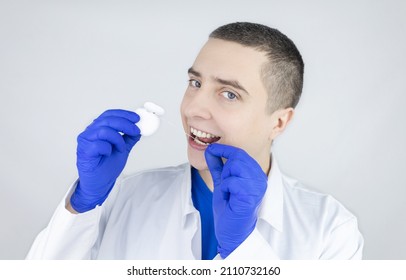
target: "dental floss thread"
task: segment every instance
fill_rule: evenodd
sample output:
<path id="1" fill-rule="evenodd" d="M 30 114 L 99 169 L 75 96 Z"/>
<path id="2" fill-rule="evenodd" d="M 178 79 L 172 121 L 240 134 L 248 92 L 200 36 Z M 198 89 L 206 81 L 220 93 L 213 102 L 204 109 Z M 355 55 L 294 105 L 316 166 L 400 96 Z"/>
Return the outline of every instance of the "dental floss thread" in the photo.
<path id="1" fill-rule="evenodd" d="M 160 118 L 165 122 L 173 127 L 177 128 L 176 129 L 180 130 L 186 135 L 193 138 L 193 136 L 187 133 L 182 129 L 181 128 L 165 118 L 161 116 Z"/>
<path id="2" fill-rule="evenodd" d="M 134 111 L 140 116 L 140 120 L 137 124 L 141 132 L 141 136 L 149 136 L 156 132 L 160 124 L 160 120 L 162 120 L 176 129 L 180 130 L 188 136 L 193 137 L 182 129 L 170 121 L 163 117 L 165 110 L 158 105 L 152 102 L 145 102 L 143 106 Z"/>

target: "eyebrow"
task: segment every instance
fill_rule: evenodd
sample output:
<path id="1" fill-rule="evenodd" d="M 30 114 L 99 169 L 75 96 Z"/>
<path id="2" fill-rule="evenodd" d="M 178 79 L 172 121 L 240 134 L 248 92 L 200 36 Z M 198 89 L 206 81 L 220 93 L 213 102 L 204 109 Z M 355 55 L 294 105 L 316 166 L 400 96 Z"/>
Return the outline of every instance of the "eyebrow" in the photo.
<path id="1" fill-rule="evenodd" d="M 194 69 L 192 68 L 194 67 L 190 67 L 188 70 L 188 74 L 191 74 L 198 77 L 201 77 L 201 74 L 199 72 Z"/>
<path id="2" fill-rule="evenodd" d="M 236 80 L 228 80 L 222 79 L 215 77 L 214 80 L 219 83 L 225 85 L 230 86 L 242 91 L 248 95 L 249 95 L 248 91 Z M 202 77 L 201 73 L 190 67 L 188 70 L 188 74 L 191 74 L 195 76 L 200 78 Z"/>

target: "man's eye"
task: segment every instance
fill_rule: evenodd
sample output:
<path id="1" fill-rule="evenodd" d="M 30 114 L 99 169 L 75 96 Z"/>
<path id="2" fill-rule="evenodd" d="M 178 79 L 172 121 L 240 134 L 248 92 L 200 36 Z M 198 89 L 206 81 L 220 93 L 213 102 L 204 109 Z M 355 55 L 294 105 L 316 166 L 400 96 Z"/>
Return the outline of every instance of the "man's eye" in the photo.
<path id="1" fill-rule="evenodd" d="M 201 87 L 201 83 L 198 81 L 194 79 L 190 79 L 189 81 L 189 85 L 196 88 L 200 88 Z"/>
<path id="2" fill-rule="evenodd" d="M 237 95 L 232 92 L 228 91 L 224 91 L 223 93 L 222 91 L 222 94 L 225 98 L 230 100 L 234 100 L 238 99 Z"/>

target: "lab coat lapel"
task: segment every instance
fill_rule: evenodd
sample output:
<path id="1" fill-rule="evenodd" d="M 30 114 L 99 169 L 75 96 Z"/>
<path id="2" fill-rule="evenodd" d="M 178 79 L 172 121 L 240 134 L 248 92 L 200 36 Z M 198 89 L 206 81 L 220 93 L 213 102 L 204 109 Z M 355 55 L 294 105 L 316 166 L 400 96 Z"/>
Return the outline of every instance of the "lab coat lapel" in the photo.
<path id="1" fill-rule="evenodd" d="M 201 228 L 200 217 L 199 213 L 193 204 L 191 190 L 191 166 L 188 164 L 184 164 L 184 173 L 183 180 L 181 184 L 182 205 L 183 209 L 182 225 L 186 235 L 187 235 L 187 240 L 184 241 L 189 243 L 184 245 L 188 248 L 190 248 L 191 259 L 201 259 Z"/>
<path id="2" fill-rule="evenodd" d="M 270 172 L 268 178 L 268 184 L 267 189 L 262 202 L 261 207 L 259 211 L 258 217 L 263 220 L 270 225 L 279 232 L 283 232 L 283 187 L 282 176 L 278 165 L 275 158 L 272 156 L 272 164 Z"/>

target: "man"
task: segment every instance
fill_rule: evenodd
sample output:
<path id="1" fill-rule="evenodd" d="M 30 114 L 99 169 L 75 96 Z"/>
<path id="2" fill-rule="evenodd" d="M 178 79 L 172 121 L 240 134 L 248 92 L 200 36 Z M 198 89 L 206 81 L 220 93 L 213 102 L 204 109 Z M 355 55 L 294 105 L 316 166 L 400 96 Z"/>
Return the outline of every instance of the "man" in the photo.
<path id="1" fill-rule="evenodd" d="M 130 151 L 140 138 L 140 131 L 136 125 L 140 117 L 132 112 L 120 110 L 107 111 L 94 121 L 78 138 L 77 161 L 79 179 L 55 213 L 48 227 L 40 233 L 27 258 L 123 259 L 361 259 L 363 242 L 355 217 L 333 198 L 304 189 L 299 183 L 283 175 L 271 153 L 271 145 L 274 139 L 282 133 L 291 120 L 302 91 L 304 65 L 300 54 L 291 40 L 277 30 L 262 25 L 250 23 L 233 23 L 218 28 L 212 33 L 189 70 L 189 83 L 181 105 L 181 114 L 184 129 L 187 135 L 189 164 L 179 166 L 140 172 L 118 182 L 117 179 L 124 167 Z"/>

